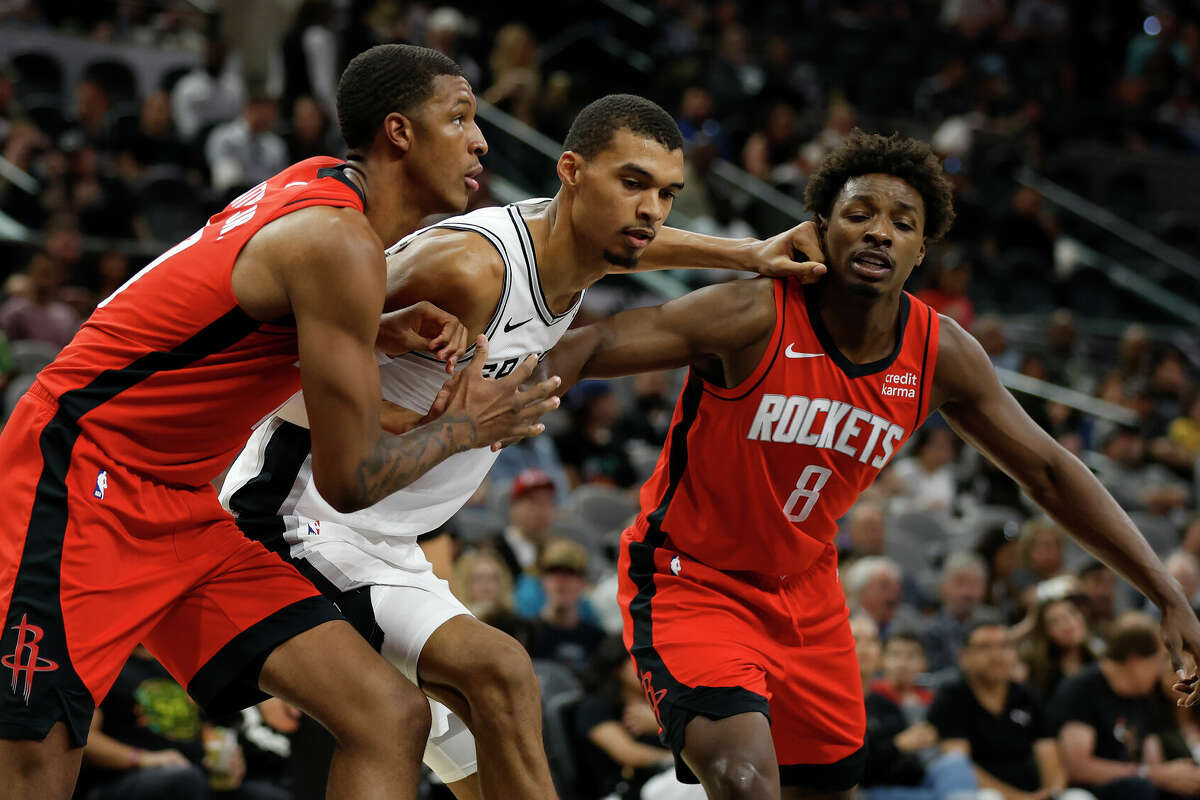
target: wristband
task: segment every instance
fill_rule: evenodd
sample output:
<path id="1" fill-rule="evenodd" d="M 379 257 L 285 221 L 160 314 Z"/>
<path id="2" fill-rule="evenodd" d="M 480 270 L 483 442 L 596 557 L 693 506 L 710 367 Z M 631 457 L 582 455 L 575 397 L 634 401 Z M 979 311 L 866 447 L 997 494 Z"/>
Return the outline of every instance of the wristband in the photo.
<path id="1" fill-rule="evenodd" d="M 1144 779 L 1148 779 L 1148 775 L 1150 770 L 1150 765 L 1143 764 L 1138 767 L 1137 773 L 1137 777 Z"/>
<path id="2" fill-rule="evenodd" d="M 144 751 L 138 748 L 131 747 L 128 756 L 128 769 L 138 769 L 141 765 Z"/>

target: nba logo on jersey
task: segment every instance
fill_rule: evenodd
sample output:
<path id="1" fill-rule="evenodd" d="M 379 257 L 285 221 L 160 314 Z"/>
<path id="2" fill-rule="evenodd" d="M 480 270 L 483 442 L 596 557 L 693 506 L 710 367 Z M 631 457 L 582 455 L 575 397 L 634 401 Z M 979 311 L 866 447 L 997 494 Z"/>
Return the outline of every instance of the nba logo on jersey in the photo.
<path id="1" fill-rule="evenodd" d="M 107 472 L 104 470 L 100 470 L 97 475 L 95 487 L 93 493 L 95 498 L 103 501 L 108 484 Z"/>
<path id="2" fill-rule="evenodd" d="M 674 556 L 671 561 L 669 566 L 671 571 L 674 575 L 679 575 L 681 571 L 681 562 L 679 556 Z"/>

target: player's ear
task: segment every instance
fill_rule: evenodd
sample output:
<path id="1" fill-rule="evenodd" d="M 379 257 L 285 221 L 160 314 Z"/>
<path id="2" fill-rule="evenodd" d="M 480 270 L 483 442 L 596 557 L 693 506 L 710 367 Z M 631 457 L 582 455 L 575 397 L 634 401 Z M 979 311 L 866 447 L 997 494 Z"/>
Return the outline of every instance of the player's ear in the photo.
<path id="1" fill-rule="evenodd" d="M 926 248 L 926 240 L 922 238 L 922 244 L 916 259 L 915 266 L 920 266 L 922 263 L 927 251 Z"/>
<path id="2" fill-rule="evenodd" d="M 412 148 L 414 129 L 412 120 L 405 115 L 398 112 L 391 112 L 385 118 L 383 124 L 383 135 L 391 144 L 403 153 L 406 153 Z"/>
<path id="3" fill-rule="evenodd" d="M 582 157 L 573 151 L 568 150 L 561 154 L 556 165 L 556 170 L 561 183 L 565 186 L 574 187 L 578 184 L 579 176 L 579 172 L 583 162 Z"/>

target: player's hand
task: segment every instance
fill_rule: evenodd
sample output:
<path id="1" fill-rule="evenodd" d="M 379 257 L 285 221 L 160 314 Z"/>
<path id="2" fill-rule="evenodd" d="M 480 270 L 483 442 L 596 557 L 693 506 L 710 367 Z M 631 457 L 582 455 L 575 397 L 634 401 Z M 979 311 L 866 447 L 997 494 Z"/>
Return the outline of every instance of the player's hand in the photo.
<path id="1" fill-rule="evenodd" d="M 815 283 L 826 271 L 824 257 L 816 222 L 806 221 L 789 230 L 761 242 L 757 246 L 755 271 L 770 277 L 790 277 L 805 283 Z"/>
<path id="2" fill-rule="evenodd" d="M 449 380 L 439 392 L 427 413 L 423 415 L 418 412 L 385 400 L 381 400 L 380 423 L 382 429 L 389 433 L 397 435 L 404 434 L 441 416 L 446 410 L 451 392 Z"/>
<path id="3" fill-rule="evenodd" d="M 487 336 L 479 335 L 470 366 L 456 374 L 445 386 L 449 393 L 445 414 L 461 413 L 474 421 L 473 447 L 491 446 L 495 449 L 501 443 L 539 435 L 546 427 L 536 420 L 559 405 L 559 398 L 554 394 L 561 380 L 555 375 L 526 389 L 520 388 L 537 366 L 537 357 L 531 354 L 509 375 L 501 379 L 484 378 L 482 371 L 488 355 Z"/>
<path id="4" fill-rule="evenodd" d="M 1197 675 L 1197 665 L 1200 661 L 1200 622 L 1181 591 L 1177 591 L 1170 601 L 1162 609 L 1160 631 L 1173 667 L 1180 680 L 1172 687 L 1182 695 L 1176 702 L 1181 706 L 1190 707 L 1200 700 L 1200 682 Z"/>
<path id="5" fill-rule="evenodd" d="M 383 314 L 375 346 L 379 350 L 392 356 L 410 352 L 427 352 L 446 362 L 446 371 L 451 374 L 459 358 L 464 354 L 468 340 L 468 332 L 465 326 L 453 315 L 426 301 L 421 301 L 410 306 Z"/>

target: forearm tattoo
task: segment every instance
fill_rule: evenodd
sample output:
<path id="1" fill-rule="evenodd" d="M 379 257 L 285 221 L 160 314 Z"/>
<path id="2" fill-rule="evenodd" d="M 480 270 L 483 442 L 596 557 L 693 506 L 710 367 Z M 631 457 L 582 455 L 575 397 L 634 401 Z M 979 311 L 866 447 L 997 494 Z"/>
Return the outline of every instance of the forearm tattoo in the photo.
<path id="1" fill-rule="evenodd" d="M 474 447 L 477 430 L 474 420 L 465 415 L 444 416 L 399 436 L 381 436 L 372 455 L 358 466 L 356 474 L 360 496 L 372 504 L 410 484 L 451 455 Z"/>

